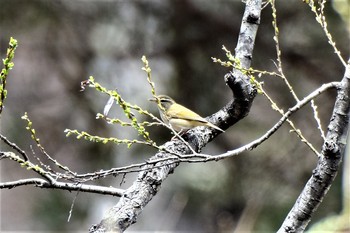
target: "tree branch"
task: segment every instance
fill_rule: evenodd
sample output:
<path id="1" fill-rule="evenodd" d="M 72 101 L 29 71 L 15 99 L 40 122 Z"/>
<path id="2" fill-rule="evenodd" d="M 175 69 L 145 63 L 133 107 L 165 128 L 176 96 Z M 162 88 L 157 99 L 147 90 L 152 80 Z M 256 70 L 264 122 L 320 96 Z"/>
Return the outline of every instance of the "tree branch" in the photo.
<path id="1" fill-rule="evenodd" d="M 145 166 L 145 167 L 151 169 L 140 172 L 136 180 L 124 193 L 117 204 L 109 210 L 100 223 L 92 226 L 89 230 L 91 232 L 122 232 L 132 224 L 136 222 L 138 216 L 147 204 L 158 192 L 162 183 L 174 170 L 178 165 L 177 160 L 169 160 Z M 225 76 L 225 80 L 227 84 L 231 89 L 235 98 L 218 112 L 209 117 L 210 121 L 224 129 L 228 128 L 248 114 L 253 100 L 257 94 L 256 90 L 250 82 L 249 78 L 240 71 L 234 69 L 231 74 Z M 256 34 L 260 22 L 261 0 L 247 0 L 246 6 L 236 49 L 236 57 L 240 59 L 240 63 L 243 68 L 249 68 L 251 62 Z M 199 151 L 210 141 L 220 133 L 216 130 L 208 128 L 198 127 L 189 131 L 183 137 L 195 151 Z M 165 144 L 166 151 L 172 151 L 176 154 L 187 154 L 191 153 L 191 149 L 182 140 L 173 140 Z M 175 155 L 171 153 L 161 151 L 151 158 L 150 161 L 173 156 Z"/>
<path id="2" fill-rule="evenodd" d="M 1 140 L 6 144 L 12 148 L 20 154 L 22 155 L 22 156 L 25 161 L 28 161 L 28 157 L 25 152 L 25 151 L 20 148 L 14 143 L 10 142 L 6 137 L 1 134 L 0 135 L 0 140 Z"/>
<path id="3" fill-rule="evenodd" d="M 265 134 L 253 141 L 239 148 L 232 150 L 226 152 L 218 155 L 211 155 L 197 154 L 192 156 L 188 155 L 183 156 L 179 161 L 184 162 L 200 162 L 217 161 L 225 158 L 234 156 L 240 154 L 245 151 L 249 151 L 252 150 L 261 144 L 269 138 L 282 126 L 284 122 L 286 122 L 291 115 L 296 112 L 300 109 L 318 96 L 326 91 L 331 88 L 339 87 L 340 82 L 331 82 L 323 85 L 312 92 L 307 96 L 298 102 L 297 104 L 290 108 L 288 110 L 273 127 L 270 128 Z M 196 160 L 188 161 L 188 160 L 195 157 L 200 158 Z"/>
<path id="4" fill-rule="evenodd" d="M 18 156 L 12 152 L 4 152 L 0 151 L 0 159 L 7 158 L 19 163 L 23 166 L 35 172 L 44 178 L 35 178 L 23 179 L 15 181 L 4 182 L 0 183 L 0 190 L 5 188 L 10 189 L 20 186 L 29 185 L 34 185 L 38 187 L 45 188 L 58 189 L 72 191 L 80 191 L 84 192 L 104 194 L 106 195 L 121 196 L 124 190 L 116 188 L 110 187 L 105 187 L 94 185 L 88 185 L 77 182 L 63 182 L 57 181 L 58 178 L 57 174 L 53 174 L 45 170 L 29 161 L 25 161 Z"/>
<path id="5" fill-rule="evenodd" d="M 5 188 L 11 189 L 19 186 L 30 185 L 34 185 L 41 188 L 56 189 L 66 190 L 71 191 L 76 191 L 93 193 L 109 195 L 117 196 L 121 197 L 124 190 L 116 188 L 110 187 L 105 187 L 94 185 L 89 185 L 78 183 L 72 183 L 60 182 L 56 181 L 52 183 L 51 183 L 46 180 L 39 178 L 30 178 L 28 179 L 23 179 L 15 181 L 6 182 L 0 183 L 0 189 L 4 189 Z"/>
<path id="6" fill-rule="evenodd" d="M 345 149 L 347 133 L 348 133 L 350 102 L 350 61 L 349 59 L 344 76 L 339 86 L 336 100 L 331 119 L 328 126 L 328 130 L 316 168 L 314 169 L 311 177 L 306 184 L 303 190 L 278 231 L 278 233 L 282 233 L 286 232 L 290 233 L 295 232 L 303 232 L 310 221 L 313 214 L 320 204 L 327 193 L 338 171 Z"/>

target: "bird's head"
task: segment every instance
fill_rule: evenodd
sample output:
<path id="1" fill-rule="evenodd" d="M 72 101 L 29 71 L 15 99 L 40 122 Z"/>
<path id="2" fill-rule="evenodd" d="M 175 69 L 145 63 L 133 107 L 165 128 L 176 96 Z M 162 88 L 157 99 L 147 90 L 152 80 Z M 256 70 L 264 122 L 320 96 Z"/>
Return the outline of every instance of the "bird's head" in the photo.
<path id="1" fill-rule="evenodd" d="M 175 101 L 170 97 L 166 95 L 160 95 L 156 96 L 153 96 L 155 97 L 148 100 L 156 103 L 159 104 L 160 104 L 160 105 L 166 112 L 170 107 L 171 105 L 175 104 Z"/>

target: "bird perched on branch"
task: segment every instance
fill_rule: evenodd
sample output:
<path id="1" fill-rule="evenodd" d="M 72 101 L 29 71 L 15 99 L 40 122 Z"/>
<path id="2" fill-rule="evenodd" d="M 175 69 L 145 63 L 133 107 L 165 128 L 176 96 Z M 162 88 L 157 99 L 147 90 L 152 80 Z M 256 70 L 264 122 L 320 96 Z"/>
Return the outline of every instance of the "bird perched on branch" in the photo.
<path id="1" fill-rule="evenodd" d="M 222 132 L 225 131 L 209 122 L 205 119 L 196 113 L 189 109 L 175 102 L 173 99 L 166 95 L 159 95 L 152 98 L 148 100 L 157 103 L 161 118 L 165 124 L 170 125 L 175 131 L 179 132 L 183 132 L 192 128 L 199 126 L 205 126 L 213 128 Z"/>

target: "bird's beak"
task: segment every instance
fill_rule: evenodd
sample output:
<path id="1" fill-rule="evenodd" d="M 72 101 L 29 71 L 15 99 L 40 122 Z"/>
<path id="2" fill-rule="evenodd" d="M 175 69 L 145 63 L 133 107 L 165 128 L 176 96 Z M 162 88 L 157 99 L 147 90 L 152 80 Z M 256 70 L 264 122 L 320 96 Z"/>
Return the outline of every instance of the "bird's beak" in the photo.
<path id="1" fill-rule="evenodd" d="M 156 98 L 154 97 L 147 100 L 153 102 L 157 103 L 158 102 Z"/>

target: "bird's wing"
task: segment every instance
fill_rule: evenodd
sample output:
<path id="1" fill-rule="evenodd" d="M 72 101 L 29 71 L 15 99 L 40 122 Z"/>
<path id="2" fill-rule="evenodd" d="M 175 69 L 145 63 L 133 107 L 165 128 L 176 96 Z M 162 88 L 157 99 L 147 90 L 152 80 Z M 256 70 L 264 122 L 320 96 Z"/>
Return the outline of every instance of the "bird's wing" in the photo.
<path id="1" fill-rule="evenodd" d="M 203 123 L 207 123 L 208 121 L 196 113 L 189 109 L 181 105 L 175 104 L 173 104 L 177 106 L 172 106 L 171 109 L 168 110 L 168 115 L 172 118 L 177 118 L 189 120 L 203 122 Z"/>
<path id="2" fill-rule="evenodd" d="M 176 104 L 172 104 L 174 105 L 168 110 L 168 116 L 173 119 L 177 119 L 193 121 L 197 122 L 196 126 L 198 126 L 202 125 L 197 123 L 202 123 L 207 126 L 214 128 L 220 131 L 224 132 L 225 131 L 209 122 L 205 119 L 189 109 L 181 105 Z"/>

